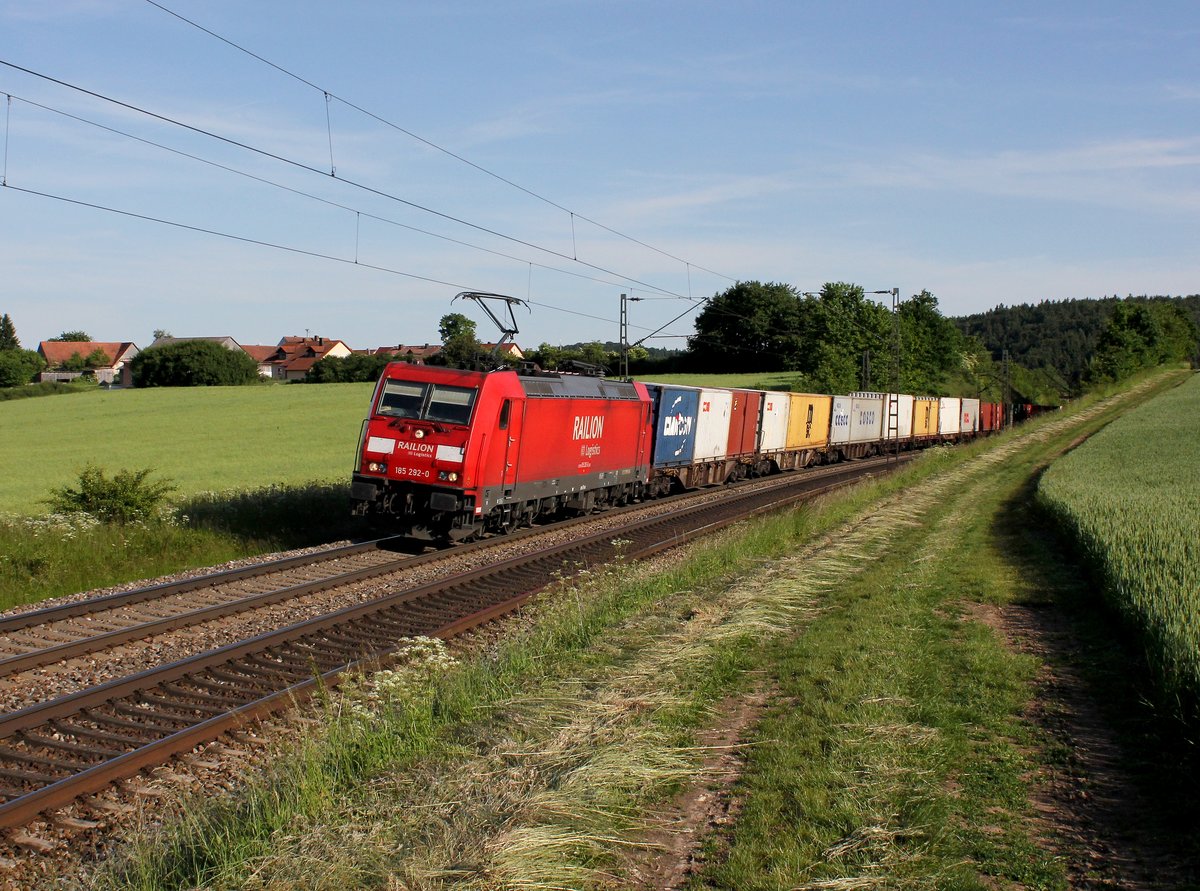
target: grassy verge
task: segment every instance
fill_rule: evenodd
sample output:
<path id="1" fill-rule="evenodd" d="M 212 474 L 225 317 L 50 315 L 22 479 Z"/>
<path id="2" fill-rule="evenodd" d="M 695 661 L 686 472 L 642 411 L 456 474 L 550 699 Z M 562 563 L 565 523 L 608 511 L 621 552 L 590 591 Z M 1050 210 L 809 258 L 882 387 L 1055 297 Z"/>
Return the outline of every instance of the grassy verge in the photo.
<path id="1" fill-rule="evenodd" d="M 711 844 L 708 883 L 718 887 L 992 887 L 978 875 L 1010 877 L 1031 887 L 1059 887 L 1062 871 L 1034 846 L 1025 824 L 1031 734 L 1018 717 L 1034 666 L 1007 653 L 963 602 L 1002 600 L 1014 580 L 988 532 L 1005 492 L 1081 428 L 1053 417 L 1015 435 L 954 452 L 934 451 L 908 470 L 807 510 L 751 523 L 690 551 L 666 573 L 633 566 L 577 585 L 543 601 L 526 631 L 392 696 L 390 682 L 370 679 L 329 698 L 322 728 L 278 760 L 271 774 L 234 799 L 179 804 L 187 818 L 137 843 L 100 883 L 118 887 L 492 888 L 629 887 L 623 853 L 644 844 L 654 809 L 675 792 L 702 779 L 705 755 L 694 742 L 721 702 L 754 689 L 779 690 L 750 758 L 738 831 Z M 1099 425 L 1106 417 L 1097 406 L 1085 423 Z"/>
<path id="2" fill-rule="evenodd" d="M 0 517 L 0 610 L 45 599 L 174 573 L 190 568 L 216 565 L 230 560 L 353 537 L 365 531 L 349 517 L 348 484 L 343 482 L 271 487 L 223 493 L 193 495 L 159 517 L 125 525 L 100 523 L 86 514 L 50 515 L 39 517 Z"/>

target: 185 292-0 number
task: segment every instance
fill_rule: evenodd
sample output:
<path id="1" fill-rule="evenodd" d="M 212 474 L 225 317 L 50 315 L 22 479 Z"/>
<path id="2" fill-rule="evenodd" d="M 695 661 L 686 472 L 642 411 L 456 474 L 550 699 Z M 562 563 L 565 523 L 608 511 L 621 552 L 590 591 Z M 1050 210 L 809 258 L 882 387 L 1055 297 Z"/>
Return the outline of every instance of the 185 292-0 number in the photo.
<path id="1" fill-rule="evenodd" d="M 396 469 L 396 475 L 402 477 L 425 479 L 432 477 L 432 471 L 428 469 L 405 467 L 400 467 Z"/>

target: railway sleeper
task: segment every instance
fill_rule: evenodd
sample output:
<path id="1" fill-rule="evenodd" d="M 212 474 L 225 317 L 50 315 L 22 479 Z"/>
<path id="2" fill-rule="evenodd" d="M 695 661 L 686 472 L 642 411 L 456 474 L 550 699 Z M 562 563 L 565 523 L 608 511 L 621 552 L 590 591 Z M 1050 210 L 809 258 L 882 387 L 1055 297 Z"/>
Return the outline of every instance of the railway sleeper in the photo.
<path id="1" fill-rule="evenodd" d="M 53 751 L 63 751 L 75 754 L 84 754 L 92 756 L 101 761 L 110 759 L 120 752 L 118 750 L 108 749 L 47 737 L 28 731 L 21 731 L 18 737 L 20 741 L 32 748 L 38 748 Z"/>

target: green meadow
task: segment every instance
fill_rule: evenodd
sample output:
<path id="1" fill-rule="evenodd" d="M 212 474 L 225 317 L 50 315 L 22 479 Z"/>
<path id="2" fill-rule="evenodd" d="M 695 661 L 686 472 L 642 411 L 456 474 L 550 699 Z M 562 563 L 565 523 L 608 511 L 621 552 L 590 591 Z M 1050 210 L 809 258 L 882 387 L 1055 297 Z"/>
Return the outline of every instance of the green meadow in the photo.
<path id="1" fill-rule="evenodd" d="M 44 501 L 52 489 L 77 481 L 79 471 L 91 462 L 107 470 L 153 468 L 154 478 L 167 477 L 177 485 L 176 499 L 199 493 L 350 478 L 357 439 L 372 389 L 371 384 L 328 384 L 319 386 L 269 385 L 249 387 L 169 388 L 138 390 L 106 390 L 0 403 L 0 514 L 36 515 L 48 512 Z"/>

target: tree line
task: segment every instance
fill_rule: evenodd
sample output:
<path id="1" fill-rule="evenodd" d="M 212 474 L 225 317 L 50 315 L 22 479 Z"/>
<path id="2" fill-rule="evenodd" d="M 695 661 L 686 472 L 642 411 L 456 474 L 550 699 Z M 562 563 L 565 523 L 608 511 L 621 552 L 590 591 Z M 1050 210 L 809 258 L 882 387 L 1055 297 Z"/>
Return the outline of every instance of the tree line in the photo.
<path id="1" fill-rule="evenodd" d="M 943 317 L 936 297 L 925 289 L 898 302 L 893 316 L 890 297 L 879 303 L 859 285 L 842 282 L 827 283 L 819 292 L 801 292 L 786 283 L 740 282 L 706 300 L 684 351 L 632 347 L 627 352 L 630 372 L 641 375 L 675 372 L 785 372 L 793 375 L 792 390 L 842 393 L 860 389 L 980 396 L 997 401 L 1055 402 L 1100 382 L 1118 381 L 1146 367 L 1182 360 L 1200 364 L 1200 294 L 1181 298 L 1137 297 L 1058 301 L 1006 307 L 958 318 Z M 248 356 L 208 341 L 185 341 L 142 351 L 131 363 L 135 386 L 233 385 L 258 382 L 257 364 Z M 473 321 L 461 313 L 450 313 L 438 325 L 443 348 L 429 363 L 487 369 L 512 360 L 482 351 Z M 548 369 L 592 369 L 612 374 L 621 366 L 620 344 L 592 341 L 562 347 L 545 343 L 526 353 L 526 360 Z M 46 366 L 38 352 L 23 349 L 8 313 L 0 317 L 0 387 L 16 387 L 31 380 Z M 312 383 L 374 381 L 393 356 L 356 354 L 345 358 L 325 358 L 310 370 L 305 380 Z M 72 369 L 83 371 L 107 360 L 100 350 L 71 357 Z M 66 331 L 53 340 L 91 342 L 85 331 Z"/>
<path id="2" fill-rule="evenodd" d="M 1027 368 L 1037 369 L 1060 378 L 1065 391 L 1075 393 L 1104 380 L 1117 380 L 1147 365 L 1175 361 L 1197 361 L 1197 330 L 1200 326 L 1200 295 L 1178 297 L 1130 295 L 1124 298 L 1108 297 L 1097 300 L 1068 300 L 1004 306 L 953 320 L 963 335 L 976 339 L 997 357 L 1006 350 L 1012 360 Z"/>

